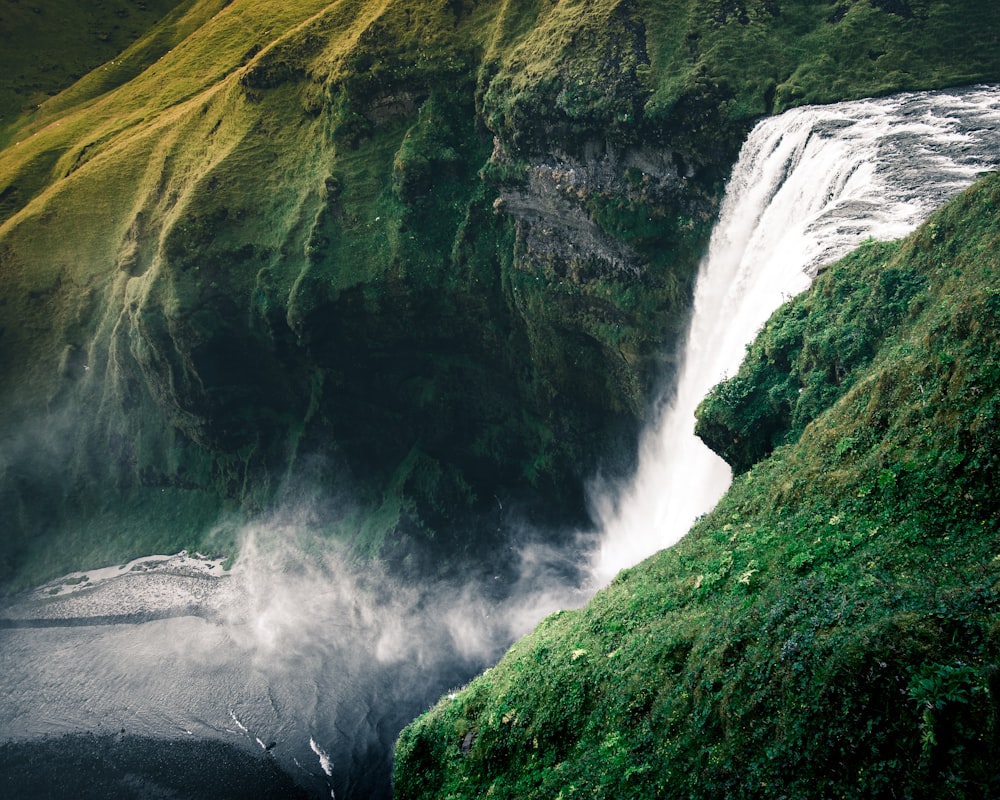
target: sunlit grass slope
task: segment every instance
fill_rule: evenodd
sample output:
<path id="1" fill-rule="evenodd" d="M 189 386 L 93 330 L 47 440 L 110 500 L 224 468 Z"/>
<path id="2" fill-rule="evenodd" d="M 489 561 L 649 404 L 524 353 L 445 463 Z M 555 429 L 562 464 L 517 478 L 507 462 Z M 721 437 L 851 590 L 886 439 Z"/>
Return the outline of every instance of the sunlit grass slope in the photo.
<path id="1" fill-rule="evenodd" d="M 484 541 L 462 533 L 479 514 L 493 522 L 498 497 L 517 497 L 564 520 L 584 515 L 580 486 L 601 458 L 611 473 L 627 465 L 648 395 L 686 313 L 694 274 L 731 161 L 754 117 L 794 104 L 1000 78 L 1000 6 L 985 2 L 787 2 L 431 0 L 190 0 L 147 5 L 134 41 L 102 65 L 0 128 L 0 491 L 8 527 L 0 544 L 0 579 L 28 580 L 77 565 L 181 546 L 228 547 L 232 542 L 205 534 L 219 515 L 258 513 L 307 483 L 349 508 L 335 526 L 367 552 L 405 556 L 413 539 L 445 552 L 480 551 Z M 39 85 L 49 90 L 98 53 L 88 35 L 59 47 Z M 26 47 L 3 52 L 20 65 L 26 90 L 36 85 Z M 92 6 L 92 20 L 135 9 L 110 2 Z M 579 230 L 586 231 L 595 249 L 577 248 Z M 506 213 L 505 197 L 524 212 Z"/>
<path id="2" fill-rule="evenodd" d="M 1000 780 L 1000 480 L 1000 177 L 993 175 L 944 208 L 909 238 L 894 244 L 867 244 L 819 276 L 811 290 L 778 311 L 761 334 L 739 376 L 716 390 L 714 403 L 730 405 L 732 419 L 770 418 L 765 395 L 740 390 L 752 380 L 793 387 L 770 393 L 776 407 L 800 396 L 803 419 L 770 456 L 745 468 L 719 506 L 675 546 L 622 573 L 583 610 L 553 614 L 488 671 L 406 728 L 396 747 L 395 789 L 397 798 L 528 797 L 704 798 L 777 797 L 994 797 Z"/>
<path id="3" fill-rule="evenodd" d="M 35 0 L 29 3 L 15 0 L 4 4 L 0 12 L 0 128 L 7 127 L 23 113 L 37 106 L 103 64 L 117 59 L 120 53 L 167 15 L 181 14 L 191 4 L 190 0 L 105 0 L 87 3 L 76 0 Z"/>

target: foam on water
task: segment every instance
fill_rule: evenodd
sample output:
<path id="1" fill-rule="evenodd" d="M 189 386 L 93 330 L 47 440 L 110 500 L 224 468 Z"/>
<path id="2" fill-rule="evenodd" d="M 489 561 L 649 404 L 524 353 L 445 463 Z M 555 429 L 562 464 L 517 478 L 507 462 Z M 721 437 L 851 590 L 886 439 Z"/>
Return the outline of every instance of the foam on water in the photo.
<path id="1" fill-rule="evenodd" d="M 309 742 L 310 747 L 319 759 L 320 765 L 326 775 L 329 777 L 333 777 L 333 766 L 330 757 L 315 741 L 311 736 Z"/>

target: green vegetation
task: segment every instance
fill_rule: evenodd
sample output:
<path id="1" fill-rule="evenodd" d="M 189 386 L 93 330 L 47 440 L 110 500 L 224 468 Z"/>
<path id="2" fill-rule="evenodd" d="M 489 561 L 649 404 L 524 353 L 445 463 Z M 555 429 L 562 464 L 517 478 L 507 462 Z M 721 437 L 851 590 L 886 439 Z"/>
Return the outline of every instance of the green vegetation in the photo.
<path id="1" fill-rule="evenodd" d="M 1000 746 L 1000 485 L 996 479 L 1000 460 L 1000 175 L 991 176 L 940 211 L 902 243 L 864 246 L 826 271 L 808 292 L 777 312 L 753 346 L 741 374 L 712 394 L 711 416 L 738 422 L 764 443 L 739 450 L 740 475 L 720 505 L 675 546 L 622 573 L 583 610 L 554 614 L 510 650 L 498 665 L 438 704 L 403 732 L 396 747 L 395 790 L 398 798 L 633 797 L 990 797 L 996 795 Z"/>
<path id="2" fill-rule="evenodd" d="M 715 387 L 699 408 L 696 432 L 712 449 L 724 457 L 737 472 L 743 472 L 784 442 L 797 440 L 807 424 L 855 385 L 884 339 L 906 318 L 914 298 L 925 289 L 926 275 L 912 259 L 899 258 L 900 244 L 870 242 L 817 278 L 813 292 L 805 300 L 787 305 L 774 315 L 753 344 L 736 377 Z"/>
<path id="3" fill-rule="evenodd" d="M 573 522 L 584 515 L 581 481 L 599 466 L 610 474 L 627 469 L 652 382 L 670 371 L 665 355 L 684 324 L 694 276 L 736 148 L 756 116 L 794 104 L 1000 78 L 1000 7 L 988 2 L 719 2 L 615 0 L 357 0 L 102 2 L 85 11 L 39 0 L 37 14 L 21 2 L 4 6 L 0 105 L 0 495 L 10 512 L 0 551 L 0 582 L 24 582 L 73 568 L 183 544 L 225 549 L 227 539 L 209 534 L 217 517 L 253 515 L 299 493 L 328 491 L 352 501 L 322 524 L 370 553 L 407 552 L 411 543 L 481 552 L 495 545 L 495 497 L 519 497 L 537 514 Z M 469 528 L 491 533 L 470 541 Z"/>
<path id="4" fill-rule="evenodd" d="M 23 112 L 28 111 L 95 70 L 107 89 L 132 77 L 170 48 L 168 44 L 161 53 L 147 47 L 145 60 L 137 60 L 134 52 L 127 65 L 118 58 L 120 53 L 167 15 L 177 17 L 195 3 L 191 0 L 105 0 L 101 2 L 85 3 L 63 0 L 36 0 L 30 3 L 15 1 L 5 3 L 0 13 L 0 126 L 6 127 Z M 169 30 L 170 26 L 160 24 L 160 30 Z M 162 39 L 153 36 L 150 44 Z M 87 79 L 93 84 L 96 75 Z M 113 73 L 117 83 L 111 83 Z"/>

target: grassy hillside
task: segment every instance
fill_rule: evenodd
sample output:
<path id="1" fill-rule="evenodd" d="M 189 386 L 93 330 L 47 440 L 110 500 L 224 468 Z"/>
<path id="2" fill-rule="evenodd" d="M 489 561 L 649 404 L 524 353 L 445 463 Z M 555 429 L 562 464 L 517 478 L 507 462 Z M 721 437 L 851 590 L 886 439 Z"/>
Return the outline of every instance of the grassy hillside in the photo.
<path id="1" fill-rule="evenodd" d="M 32 109 L 97 68 L 104 72 L 115 72 L 123 80 L 117 56 L 167 15 L 178 16 L 192 4 L 191 0 L 97 0 L 88 4 L 71 0 L 35 0 L 30 3 L 13 0 L 0 8 L 0 127 L 7 127 L 23 113 Z M 130 78 L 162 53 L 146 51 L 149 57 L 145 63 L 132 59 Z"/>
<path id="2" fill-rule="evenodd" d="M 734 440 L 749 435 L 764 443 L 739 450 L 741 475 L 719 505 L 677 545 L 622 573 L 583 610 L 554 614 L 511 650 L 498 665 L 412 723 L 397 743 L 395 785 L 398 798 L 523 797 L 805 797 L 986 798 L 1000 792 L 1000 501 L 998 419 L 1000 412 L 1000 176 L 992 175 L 940 211 L 906 241 L 866 245 L 825 271 L 809 291 L 776 313 L 754 344 L 739 375 L 717 388 L 701 413 Z"/>
<path id="3" fill-rule="evenodd" d="M 414 541 L 443 552 L 480 551 L 490 543 L 467 537 L 471 527 L 495 532 L 496 500 L 517 498 L 562 521 L 583 515 L 580 484 L 601 459 L 610 473 L 627 466 L 651 385 L 672 368 L 663 355 L 685 319 L 694 275 L 735 150 L 755 117 L 793 104 L 1000 78 L 1000 7 L 990 2 L 653 2 L 320 0 L 194 0 L 145 9 L 167 13 L 114 58 L 0 130 L 0 491 L 8 527 L 0 545 L 0 580 L 31 580 L 80 565 L 179 547 L 228 548 L 228 534 L 207 535 L 220 515 L 256 513 L 293 492 L 337 494 L 323 522 L 371 553 L 404 557 Z M 47 92 L 99 51 L 69 43 L 45 67 Z M 117 15 L 126 5 L 98 4 L 91 13 Z M 3 50 L 24 69 L 26 50 Z"/>

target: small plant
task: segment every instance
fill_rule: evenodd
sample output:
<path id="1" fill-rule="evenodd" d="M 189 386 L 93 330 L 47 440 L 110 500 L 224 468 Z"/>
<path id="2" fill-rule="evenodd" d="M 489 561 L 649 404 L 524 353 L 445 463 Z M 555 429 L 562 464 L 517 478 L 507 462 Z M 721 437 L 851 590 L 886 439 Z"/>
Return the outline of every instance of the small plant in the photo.
<path id="1" fill-rule="evenodd" d="M 938 744 L 935 728 L 936 712 L 942 711 L 950 704 L 960 704 L 965 705 L 971 702 L 975 694 L 986 691 L 981 684 L 981 677 L 978 670 L 968 665 L 960 663 L 952 664 L 927 663 L 914 673 L 907 688 L 908 695 L 921 709 L 921 754 L 925 761 L 930 757 L 932 749 Z"/>

